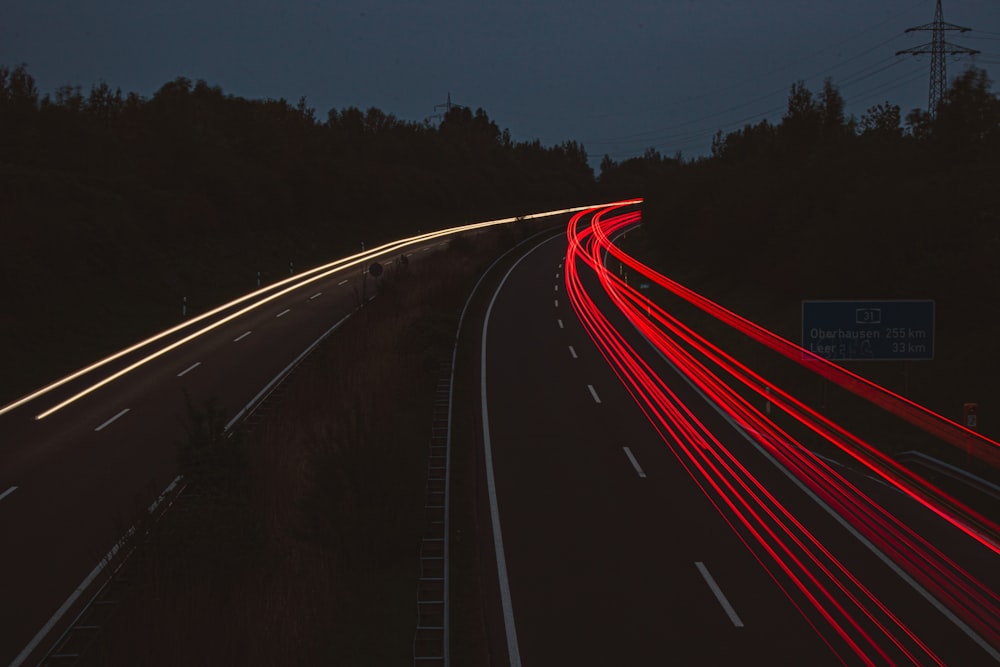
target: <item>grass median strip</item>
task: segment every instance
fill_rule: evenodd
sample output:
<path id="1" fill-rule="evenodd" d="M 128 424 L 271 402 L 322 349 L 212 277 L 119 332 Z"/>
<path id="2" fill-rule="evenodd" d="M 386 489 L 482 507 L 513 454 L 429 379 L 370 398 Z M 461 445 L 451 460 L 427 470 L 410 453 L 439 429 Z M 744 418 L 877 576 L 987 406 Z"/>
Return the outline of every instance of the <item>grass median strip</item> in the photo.
<path id="1" fill-rule="evenodd" d="M 187 436 L 179 450 L 181 467 L 192 484 L 190 498 L 155 529 L 137 561 L 134 591 L 96 649 L 101 664 L 335 664 L 374 665 L 411 663 L 419 547 L 423 529 L 428 443 L 439 362 L 449 359 L 459 311 L 468 288 L 496 251 L 484 238 L 485 248 L 462 248 L 430 266 L 394 266 L 393 276 L 383 276 L 378 300 L 360 310 L 296 370 L 283 389 L 281 399 L 252 430 L 228 439 L 222 431 L 227 415 L 215 404 L 190 405 Z"/>

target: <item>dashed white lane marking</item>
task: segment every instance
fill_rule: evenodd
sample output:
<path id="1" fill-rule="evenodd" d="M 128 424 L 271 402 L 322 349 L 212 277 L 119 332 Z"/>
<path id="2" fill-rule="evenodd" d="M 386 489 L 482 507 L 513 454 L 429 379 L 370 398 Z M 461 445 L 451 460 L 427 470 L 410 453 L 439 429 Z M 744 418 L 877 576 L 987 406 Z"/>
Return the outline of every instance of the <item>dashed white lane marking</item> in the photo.
<path id="1" fill-rule="evenodd" d="M 701 562 L 694 563 L 719 602 L 726 612 L 735 627 L 743 627 L 743 623 L 709 572 L 706 566 Z"/>
<path id="2" fill-rule="evenodd" d="M 199 362 L 196 362 L 184 370 L 177 374 L 177 377 L 181 377 L 193 370 L 201 364 L 200 360 Z"/>
<path id="3" fill-rule="evenodd" d="M 432 250 L 432 248 L 430 247 L 426 247 L 421 250 L 421 252 L 428 252 Z"/>
<path id="4" fill-rule="evenodd" d="M 125 408 L 118 413 L 114 416 L 107 420 L 95 429 L 95 432 L 99 432 L 117 420 L 131 410 L 129 408 Z"/>
<path id="5" fill-rule="evenodd" d="M 628 446 L 623 447 L 625 453 L 639 477 L 640 478 L 645 479 L 646 475 Z"/>
<path id="6" fill-rule="evenodd" d="M 587 386 L 595 402 L 599 404 L 601 403 L 601 401 L 596 391 L 593 386 L 593 385 L 588 384 Z"/>
<path id="7" fill-rule="evenodd" d="M 252 331 L 248 331 L 233 340 L 233 342 L 238 342 L 243 339 L 252 334 Z"/>
<path id="8" fill-rule="evenodd" d="M 558 291 L 558 285 L 557 283 L 554 287 L 554 291 Z"/>
<path id="9" fill-rule="evenodd" d="M 322 292 L 318 292 L 308 298 L 310 299 L 308 300 L 313 300 L 321 296 Z"/>
<path id="10" fill-rule="evenodd" d="M 343 279 L 345 280 L 341 280 L 338 284 L 338 286 L 341 286 L 347 283 L 348 281 L 348 279 Z"/>
<path id="11" fill-rule="evenodd" d="M 280 313 L 276 315 L 276 318 L 280 318 L 290 312 L 291 309 L 286 309 Z"/>
<path id="12" fill-rule="evenodd" d="M 0 500 L 2 500 L 9 495 L 19 488 L 16 486 L 12 486 L 2 493 L 0 493 Z"/>
<path id="13" fill-rule="evenodd" d="M 573 358 L 577 360 L 578 356 L 573 346 L 569 346 L 569 351 L 572 357 Z"/>
<path id="14" fill-rule="evenodd" d="M 554 302 L 554 306 L 558 308 L 559 307 L 559 303 L 558 299 L 555 299 Z"/>
<path id="15" fill-rule="evenodd" d="M 563 329 L 564 327 L 563 321 L 561 319 L 557 319 L 557 322 L 560 329 Z"/>
<path id="16" fill-rule="evenodd" d="M 1000 652 L 984 639 L 901 568 L 875 545 L 860 533 L 845 519 L 827 504 L 776 459 L 752 436 L 699 388 L 688 377 L 681 375 L 687 383 L 742 436 L 764 456 L 775 468 L 779 470 L 865 547 L 918 593 L 997 662 L 1000 662 Z M 677 366 L 660 352 L 661 359 L 677 371 Z"/>

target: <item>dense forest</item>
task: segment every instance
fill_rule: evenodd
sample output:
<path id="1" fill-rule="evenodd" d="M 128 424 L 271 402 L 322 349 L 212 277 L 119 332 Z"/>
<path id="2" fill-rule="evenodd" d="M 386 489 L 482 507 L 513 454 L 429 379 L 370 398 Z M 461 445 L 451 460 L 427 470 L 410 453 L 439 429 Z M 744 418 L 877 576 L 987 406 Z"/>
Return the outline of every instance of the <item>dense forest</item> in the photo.
<path id="1" fill-rule="evenodd" d="M 902 119 L 900 108 L 887 102 L 872 107 L 859 119 L 845 115 L 843 98 L 829 79 L 817 95 L 798 82 L 791 87 L 786 113 L 778 124 L 765 120 L 713 139 L 712 156 L 688 162 L 664 157 L 651 148 L 644 156 L 619 163 L 604 158 L 599 181 L 616 193 L 645 194 L 644 221 L 659 250 L 677 264 L 726 267 L 725 273 L 749 279 L 787 296 L 800 296 L 804 286 L 814 298 L 828 298 L 846 291 L 869 291 L 899 297 L 940 297 L 974 300 L 993 310 L 992 322 L 1000 321 L 996 259 L 1000 254 L 1000 200 L 995 196 L 1000 170 L 1000 103 L 983 71 L 971 68 L 954 80 L 935 115 L 916 109 Z"/>
<path id="2" fill-rule="evenodd" d="M 181 77 L 164 84 L 150 99 L 99 84 L 87 91 L 69 85 L 42 96 L 25 66 L 0 67 L 0 275 L 6 301 L 0 315 L 7 380 L 21 390 L 50 378 L 31 376 L 42 356 L 65 371 L 178 319 L 185 296 L 193 313 L 256 286 L 257 271 L 265 282 L 286 276 L 291 268 L 303 268 L 421 230 L 581 203 L 593 194 L 594 176 L 583 147 L 571 141 L 546 148 L 539 142 L 516 142 L 482 111 L 455 106 L 437 123 L 403 121 L 376 108 L 331 110 L 321 119 L 303 98 L 294 105 L 283 99 L 250 100 L 226 94 L 219 87 Z M 76 344 L 70 348 L 61 344 L 66 324 L 76 329 Z M 8 399 L 16 387 L 1 388 Z"/>
<path id="3" fill-rule="evenodd" d="M 803 299 L 934 299 L 936 303 L 936 362 L 910 365 L 908 384 L 898 362 L 856 364 L 854 369 L 867 375 L 882 372 L 896 390 L 905 390 L 950 417 L 959 418 L 962 401 L 978 401 L 991 418 L 981 420 L 985 431 L 1000 436 L 1000 395 L 993 380 L 1000 372 L 1000 200 L 1000 102 L 983 70 L 971 68 L 953 79 L 934 114 L 918 109 L 906 114 L 889 102 L 873 106 L 859 119 L 845 114 L 845 104 L 836 86 L 829 80 L 815 93 L 800 82 L 791 86 L 786 110 L 779 123 L 765 121 L 714 137 L 711 156 L 687 162 L 663 157 L 651 148 L 644 156 L 618 163 L 604 159 L 599 181 L 614 192 L 645 195 L 644 230 L 650 242 L 646 253 L 665 272 L 797 342 Z"/>
<path id="4" fill-rule="evenodd" d="M 978 333 L 983 346 L 1000 335 L 1000 202 L 994 194 L 1000 173 L 1000 103 L 983 71 L 972 68 L 955 78 L 937 110 L 908 112 L 886 101 L 857 118 L 845 114 L 845 102 L 831 80 L 815 93 L 800 82 L 791 86 L 786 112 L 779 122 L 763 121 L 714 138 L 711 155 L 688 160 L 649 149 L 642 156 L 618 162 L 605 157 L 596 180 L 582 145 L 572 141 L 548 147 L 538 142 L 516 142 L 483 111 L 454 106 L 438 123 L 404 121 L 376 108 L 331 110 L 321 120 L 305 100 L 250 100 L 226 94 L 219 87 L 178 77 L 147 98 L 99 84 L 87 91 L 69 85 L 43 96 L 25 67 L 0 67 L 0 271 L 6 304 L 0 315 L 10 393 L 49 378 L 31 375 L 43 354 L 54 368 L 67 370 L 177 319 L 185 296 L 193 313 L 255 286 L 258 271 L 265 282 L 357 249 L 423 229 L 617 197 L 645 196 L 644 225 L 658 262 L 679 278 L 706 275 L 732 287 L 746 314 L 767 316 L 763 301 L 788 309 L 784 334 L 793 337 L 801 298 L 934 298 L 938 303 L 939 340 L 948 342 L 949 325 Z M 77 322 L 77 343 L 67 348 L 52 316 L 52 300 L 59 302 L 58 321 Z M 988 348 L 981 355 L 991 372 L 1000 372 L 1000 356 Z"/>

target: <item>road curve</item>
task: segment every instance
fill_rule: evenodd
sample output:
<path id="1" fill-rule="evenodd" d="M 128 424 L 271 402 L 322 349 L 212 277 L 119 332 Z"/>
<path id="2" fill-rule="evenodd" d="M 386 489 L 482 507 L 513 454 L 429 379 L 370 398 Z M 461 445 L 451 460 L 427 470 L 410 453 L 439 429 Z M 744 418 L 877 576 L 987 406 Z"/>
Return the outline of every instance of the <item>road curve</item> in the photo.
<path id="1" fill-rule="evenodd" d="M 493 532 L 483 547 L 496 556 L 497 586 L 489 628 L 491 644 L 513 664 L 885 664 L 993 664 L 996 647 L 940 600 L 948 591 L 928 592 L 913 575 L 836 513 L 753 439 L 642 337 L 605 290 L 608 278 L 591 269 L 570 228 L 568 236 L 543 242 L 524 256 L 497 288 L 484 323 L 481 365 L 484 456 Z M 947 553 L 979 583 L 983 613 L 994 613 L 997 556 L 912 500 L 848 469 L 842 477 Z M 673 423 L 662 414 L 652 395 L 672 396 Z M 594 213 L 580 219 L 575 229 L 587 230 Z M 583 293 L 594 300 L 592 310 L 580 305 Z M 647 372 L 654 378 L 648 386 L 637 379 Z"/>
<path id="2" fill-rule="evenodd" d="M 79 589 L 126 531 L 176 476 L 175 443 L 184 437 L 185 392 L 198 407 L 213 399 L 230 417 L 235 417 L 302 354 L 375 293 L 374 278 L 365 275 L 366 268 L 377 259 L 390 272 L 404 254 L 411 261 L 421 261 L 456 233 L 473 233 L 516 220 L 509 218 L 429 233 L 383 246 L 297 275 L 187 322 L 12 403 L 0 407 L 0 545 L 4 567 L 0 569 L 0 664 L 30 662 L 74 612 L 64 608 L 67 601 L 87 598 Z M 527 215 L 524 219 L 566 214 L 567 210 Z"/>

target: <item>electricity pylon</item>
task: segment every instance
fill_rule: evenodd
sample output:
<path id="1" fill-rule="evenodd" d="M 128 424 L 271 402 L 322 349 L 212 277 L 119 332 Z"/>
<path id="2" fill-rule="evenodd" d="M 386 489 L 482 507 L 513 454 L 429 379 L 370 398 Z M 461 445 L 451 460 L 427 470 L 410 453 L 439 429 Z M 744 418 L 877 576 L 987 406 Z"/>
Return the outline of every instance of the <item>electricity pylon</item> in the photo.
<path id="1" fill-rule="evenodd" d="M 437 111 L 438 109 L 445 108 L 445 114 L 438 113 L 428 117 L 428 120 L 433 119 L 441 120 L 451 111 L 453 107 L 458 105 L 453 104 L 451 98 L 450 92 L 448 92 L 447 99 L 447 103 L 438 104 L 434 105 L 434 110 Z"/>
<path id="2" fill-rule="evenodd" d="M 945 31 L 967 32 L 972 29 L 944 22 L 941 0 L 937 0 L 934 21 L 930 23 L 905 29 L 905 32 L 928 31 L 932 33 L 931 42 L 912 48 L 899 51 L 895 55 L 921 55 L 930 53 L 931 57 L 928 111 L 932 117 L 936 115 L 937 108 L 947 89 L 946 56 L 951 55 L 976 55 L 980 51 L 949 43 L 945 39 Z"/>

